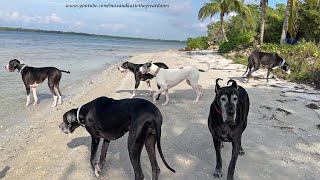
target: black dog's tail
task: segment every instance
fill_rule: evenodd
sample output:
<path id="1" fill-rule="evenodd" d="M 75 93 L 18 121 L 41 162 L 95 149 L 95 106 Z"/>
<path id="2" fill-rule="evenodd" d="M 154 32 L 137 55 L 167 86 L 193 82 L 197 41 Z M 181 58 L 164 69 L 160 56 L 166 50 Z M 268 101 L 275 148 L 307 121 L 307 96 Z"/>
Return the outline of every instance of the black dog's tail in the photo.
<path id="1" fill-rule="evenodd" d="M 252 62 L 251 55 L 248 57 L 248 64 L 247 64 L 247 67 L 245 73 L 242 76 L 246 75 L 250 69 L 251 70 L 251 68 L 250 67 L 252 67 L 252 66 L 250 66 L 251 63 L 253 65 L 253 61 Z M 249 66 L 250 66 L 250 67 Z"/>
<path id="2" fill-rule="evenodd" d="M 61 72 L 67 73 L 70 74 L 70 71 L 62 70 L 58 70 Z"/>
<path id="3" fill-rule="evenodd" d="M 245 76 L 243 75 L 247 74 L 249 67 L 248 65 L 245 72 L 242 76 Z"/>
<path id="4" fill-rule="evenodd" d="M 207 62 L 201 62 L 199 63 L 203 63 L 207 64 L 208 67 L 207 70 L 205 70 L 199 69 L 200 72 L 206 72 L 210 70 L 210 64 Z"/>
<path id="5" fill-rule="evenodd" d="M 175 173 L 176 171 L 168 165 L 163 155 L 163 152 L 162 152 L 160 140 L 161 136 L 161 124 L 157 123 L 154 120 L 154 123 L 156 131 L 156 135 L 157 147 L 161 158 L 166 167 L 171 171 Z"/>

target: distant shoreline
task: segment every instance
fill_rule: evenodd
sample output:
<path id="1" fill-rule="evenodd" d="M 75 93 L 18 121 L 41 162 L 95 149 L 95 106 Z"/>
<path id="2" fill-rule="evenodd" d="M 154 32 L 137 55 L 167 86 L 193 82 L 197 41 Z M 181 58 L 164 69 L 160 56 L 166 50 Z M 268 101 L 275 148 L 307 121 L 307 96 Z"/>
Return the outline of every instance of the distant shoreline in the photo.
<path id="1" fill-rule="evenodd" d="M 180 42 L 182 43 L 187 41 L 173 40 L 158 39 L 146 38 L 129 37 L 121 36 L 117 36 L 103 35 L 86 33 L 76 32 L 67 32 L 63 31 L 47 30 L 34 29 L 22 28 L 16 28 L 4 27 L 0 27 L 0 31 L 13 31 L 30 32 L 46 33 L 59 34 L 75 35 L 88 36 L 100 37 L 111 38 L 120 38 L 127 39 L 140 40 L 155 41 L 172 42 Z"/>

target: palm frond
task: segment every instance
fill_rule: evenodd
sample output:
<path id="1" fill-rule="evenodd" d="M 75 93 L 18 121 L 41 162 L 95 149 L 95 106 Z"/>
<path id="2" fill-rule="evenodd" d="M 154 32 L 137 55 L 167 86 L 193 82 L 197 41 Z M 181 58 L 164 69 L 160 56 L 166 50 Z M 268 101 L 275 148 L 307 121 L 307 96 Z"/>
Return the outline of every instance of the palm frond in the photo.
<path id="1" fill-rule="evenodd" d="M 198 18 L 201 22 L 202 21 L 206 18 L 210 16 L 211 17 L 215 14 L 219 12 L 220 11 L 220 7 L 218 3 L 216 2 L 210 2 L 212 3 L 207 3 L 199 10 L 198 14 Z"/>
<path id="2" fill-rule="evenodd" d="M 245 4 L 238 0 L 233 0 L 233 4 L 230 6 L 230 10 L 237 12 L 250 26 L 252 26 L 253 20 L 252 21 L 251 11 Z"/>

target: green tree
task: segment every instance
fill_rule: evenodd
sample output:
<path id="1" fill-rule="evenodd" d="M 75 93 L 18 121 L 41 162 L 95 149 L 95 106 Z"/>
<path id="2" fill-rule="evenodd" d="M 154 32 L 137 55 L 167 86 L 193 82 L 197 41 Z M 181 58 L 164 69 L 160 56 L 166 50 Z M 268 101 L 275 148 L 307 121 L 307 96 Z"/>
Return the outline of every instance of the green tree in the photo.
<path id="1" fill-rule="evenodd" d="M 251 13 L 251 17 L 252 21 L 250 24 L 247 22 L 239 15 L 232 16 L 226 24 L 228 26 L 224 26 L 227 28 L 227 37 L 228 39 L 232 36 L 245 33 L 248 32 L 255 32 L 258 30 L 260 18 L 260 13 L 259 6 L 254 4 L 249 4 L 246 6 L 250 9 Z"/>
<path id="2" fill-rule="evenodd" d="M 266 22 L 264 36 L 264 42 L 269 43 L 278 43 L 281 36 L 282 27 L 283 23 L 286 6 L 283 4 L 276 4 L 276 8 L 274 9 L 270 7 L 267 7 L 266 12 Z"/>
<path id="3" fill-rule="evenodd" d="M 302 2 L 298 0 L 287 0 L 287 5 L 284 22 L 283 21 L 283 26 L 282 30 L 280 43 L 283 44 L 285 41 L 287 30 L 289 33 L 291 38 L 293 38 L 296 32 L 295 31 L 295 27 L 297 20 L 299 16 L 298 12 Z M 320 0 L 305 0 L 304 3 L 310 8 L 314 10 L 320 10 Z"/>
<path id="4" fill-rule="evenodd" d="M 300 37 L 304 37 L 307 41 L 313 41 L 319 43 L 320 41 L 320 11 L 319 7 L 315 6 L 315 4 L 310 4 L 307 3 L 303 4 L 299 11 L 299 16 L 297 22 L 299 29 L 299 35 Z"/>
<path id="5" fill-rule="evenodd" d="M 220 12 L 220 20 L 221 30 L 225 41 L 228 41 L 225 29 L 223 25 L 224 25 L 224 18 L 225 14 L 227 14 L 231 12 L 236 12 L 239 14 L 248 22 L 252 21 L 250 9 L 243 3 L 243 0 L 213 0 L 213 1 L 209 3 L 205 3 L 205 5 L 199 10 L 198 15 L 198 19 L 201 21 L 210 16 L 211 17 L 216 14 Z"/>
<path id="6" fill-rule="evenodd" d="M 220 21 L 216 22 L 211 22 L 211 23 L 207 25 L 208 41 L 215 43 L 216 42 L 222 42 L 224 38 L 223 37 L 221 32 L 221 28 Z M 226 27 L 227 26 L 225 22 L 224 27 Z"/>

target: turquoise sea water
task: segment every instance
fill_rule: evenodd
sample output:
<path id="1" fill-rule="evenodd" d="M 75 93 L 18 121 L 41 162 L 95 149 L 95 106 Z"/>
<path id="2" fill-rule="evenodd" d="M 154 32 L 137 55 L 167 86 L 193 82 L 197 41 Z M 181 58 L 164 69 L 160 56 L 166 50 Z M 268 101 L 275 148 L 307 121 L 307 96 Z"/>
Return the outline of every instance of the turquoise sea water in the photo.
<path id="1" fill-rule="evenodd" d="M 22 61 L 27 65 L 36 67 L 53 66 L 63 70 L 69 70 L 72 74 L 63 74 L 60 85 L 64 98 L 70 98 L 78 87 L 89 78 L 100 73 L 110 65 L 117 63 L 133 55 L 146 52 L 156 52 L 166 50 L 183 48 L 186 43 L 127 39 L 125 38 L 112 38 L 88 36 L 72 35 L 28 32 L 0 31 L 0 64 L 2 67 L 0 69 L 0 137 L 0 146 L 5 136 L 12 131 L 18 131 L 26 124 L 30 125 L 29 119 L 33 118 L 37 113 L 41 113 L 40 108 L 47 107 L 51 105 L 53 99 L 46 81 L 41 85 L 37 89 L 40 106 L 36 107 L 25 107 L 26 99 L 26 93 L 25 88 L 21 79 L 21 75 L 17 72 L 7 72 L 4 67 L 10 60 L 15 58 Z"/>

